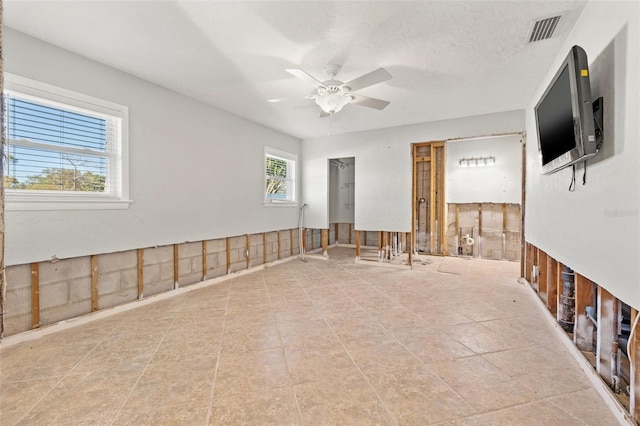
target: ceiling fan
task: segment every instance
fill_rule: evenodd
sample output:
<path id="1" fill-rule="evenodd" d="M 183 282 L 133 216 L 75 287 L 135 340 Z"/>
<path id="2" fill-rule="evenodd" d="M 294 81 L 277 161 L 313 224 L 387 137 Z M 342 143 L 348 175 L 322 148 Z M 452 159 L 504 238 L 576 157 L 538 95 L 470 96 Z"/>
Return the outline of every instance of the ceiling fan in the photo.
<path id="1" fill-rule="evenodd" d="M 286 69 L 286 71 L 298 78 L 312 85 L 316 88 L 315 92 L 307 96 L 301 97 L 307 99 L 314 99 L 316 103 L 322 109 L 320 117 L 325 117 L 337 113 L 346 105 L 350 103 L 380 110 L 384 109 L 390 103 L 387 101 L 356 94 L 352 92 L 387 80 L 393 77 L 383 68 L 378 69 L 345 83 L 334 79 L 341 68 L 341 65 L 329 64 L 325 67 L 325 71 L 329 79 L 323 82 L 315 78 L 305 71 L 300 69 Z M 267 100 L 270 102 L 279 102 L 295 98 L 279 98 Z"/>

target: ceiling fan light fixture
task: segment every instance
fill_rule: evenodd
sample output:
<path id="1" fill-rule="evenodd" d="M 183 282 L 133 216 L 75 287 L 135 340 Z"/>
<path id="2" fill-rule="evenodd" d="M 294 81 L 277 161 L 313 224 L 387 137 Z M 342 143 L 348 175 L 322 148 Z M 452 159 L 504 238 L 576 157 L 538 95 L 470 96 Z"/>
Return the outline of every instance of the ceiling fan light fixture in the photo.
<path id="1" fill-rule="evenodd" d="M 353 98 L 351 95 L 345 94 L 338 92 L 327 92 L 326 94 L 320 95 L 315 98 L 316 103 L 323 111 L 327 113 L 332 114 L 339 112 L 342 108 L 353 100 Z"/>

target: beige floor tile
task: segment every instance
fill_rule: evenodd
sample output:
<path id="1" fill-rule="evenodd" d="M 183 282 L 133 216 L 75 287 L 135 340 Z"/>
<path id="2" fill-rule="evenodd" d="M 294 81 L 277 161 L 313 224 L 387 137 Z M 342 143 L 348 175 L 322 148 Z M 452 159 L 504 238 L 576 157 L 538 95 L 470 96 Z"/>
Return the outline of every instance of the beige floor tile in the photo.
<path id="1" fill-rule="evenodd" d="M 442 424 L 465 425 L 587 424 L 607 426 L 616 420 L 553 330 L 546 323 L 529 289 L 517 282 L 517 263 L 446 258 L 424 256 L 411 271 L 353 263 L 353 249 L 331 248 L 329 261 L 287 262 L 211 286 L 0 350 L 0 423 L 51 426 L 76 424 L 135 425 L 271 424 L 346 425 L 395 424 L 404 425 Z"/>

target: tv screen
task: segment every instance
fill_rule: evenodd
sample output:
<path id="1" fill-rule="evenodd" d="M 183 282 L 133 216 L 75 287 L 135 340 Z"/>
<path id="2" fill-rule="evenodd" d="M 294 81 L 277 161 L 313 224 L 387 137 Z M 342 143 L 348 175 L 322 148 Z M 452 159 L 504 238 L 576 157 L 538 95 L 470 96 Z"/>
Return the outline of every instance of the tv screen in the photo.
<path id="1" fill-rule="evenodd" d="M 539 131 L 539 135 L 542 158 L 542 164 L 545 165 L 554 159 L 569 151 L 575 147 L 575 138 L 573 122 L 573 115 L 571 101 L 571 92 L 568 66 L 565 66 L 560 75 L 545 98 L 541 102 L 537 109 Z"/>
<path id="2" fill-rule="evenodd" d="M 573 46 L 539 101 L 535 107 L 539 151 L 543 173 L 551 173 L 573 164 L 583 161 L 597 152 L 595 136 L 591 93 L 587 58 L 584 50 L 578 46 Z"/>

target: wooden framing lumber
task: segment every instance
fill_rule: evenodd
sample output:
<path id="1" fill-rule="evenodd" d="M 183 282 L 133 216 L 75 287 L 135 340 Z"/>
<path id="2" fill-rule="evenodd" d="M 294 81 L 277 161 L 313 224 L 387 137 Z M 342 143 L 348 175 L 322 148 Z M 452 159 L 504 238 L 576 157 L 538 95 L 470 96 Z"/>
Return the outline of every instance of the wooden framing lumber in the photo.
<path id="1" fill-rule="evenodd" d="M 263 240 L 263 264 L 265 264 L 268 262 L 267 247 L 267 234 L 265 233 L 262 234 Z"/>
<path id="2" fill-rule="evenodd" d="M 144 249 L 139 248 L 141 249 L 137 249 L 137 278 L 138 300 L 143 298 L 144 283 L 143 278 L 144 278 L 143 274 L 144 268 Z"/>
<path id="3" fill-rule="evenodd" d="M 207 262 L 207 241 L 203 239 L 202 244 L 202 279 L 203 281 L 207 279 L 207 271 L 208 267 Z"/>
<path id="4" fill-rule="evenodd" d="M 98 283 L 98 260 L 96 255 L 92 255 L 90 260 L 91 262 L 91 300 L 92 312 L 96 312 L 99 308 L 99 304 L 98 297 L 99 299 Z"/>
<path id="5" fill-rule="evenodd" d="M 281 259 L 281 240 L 280 231 L 276 231 L 277 235 L 277 258 L 278 260 Z"/>
<path id="6" fill-rule="evenodd" d="M 543 250 L 538 250 L 539 262 L 538 288 L 539 296 L 543 301 L 546 305 L 548 299 L 547 284 L 547 255 Z"/>
<path id="7" fill-rule="evenodd" d="M 594 309 L 594 286 L 592 282 L 583 276 L 575 273 L 575 309 L 574 332 L 573 340 L 577 347 L 584 351 L 593 351 L 593 338 L 594 324 L 588 317 L 586 313 L 586 307 L 591 305 Z"/>
<path id="8" fill-rule="evenodd" d="M 246 234 L 245 237 L 245 253 L 246 269 L 249 269 L 250 265 L 250 238 L 249 234 Z"/>
<path id="9" fill-rule="evenodd" d="M 547 307 L 551 312 L 555 314 L 557 310 L 559 287 L 559 279 L 560 275 L 558 269 L 558 262 L 549 255 L 547 258 Z"/>
<path id="10" fill-rule="evenodd" d="M 334 230 L 335 242 L 338 243 L 339 243 L 339 225 L 340 224 L 336 223 L 334 225 Z"/>
<path id="11" fill-rule="evenodd" d="M 174 289 L 180 288 L 179 287 L 179 245 L 174 243 L 173 248 L 173 271 L 174 285 Z"/>
<path id="12" fill-rule="evenodd" d="M 430 254 L 436 254 L 437 250 L 435 234 L 436 230 L 436 165 L 433 160 L 436 158 L 436 149 L 434 145 L 430 144 L 431 155 L 430 168 L 430 179 L 429 218 L 430 251 Z"/>
<path id="13" fill-rule="evenodd" d="M 290 237 L 290 256 L 293 256 L 294 254 L 294 245 L 293 243 L 294 239 L 293 232 L 293 228 L 289 229 Z M 337 227 L 336 228 L 337 230 Z"/>
<path id="14" fill-rule="evenodd" d="M 305 253 L 306 251 L 306 236 L 307 230 L 306 228 L 302 228 L 302 253 Z"/>
<path id="15" fill-rule="evenodd" d="M 329 233 L 329 229 L 323 229 L 321 230 L 322 250 L 322 254 L 326 256 L 328 253 L 328 247 Z"/>
<path id="16" fill-rule="evenodd" d="M 360 231 L 358 230 L 356 230 L 356 236 L 355 234 L 356 242 L 356 259 L 359 260 L 360 258 L 361 253 L 360 236 Z"/>
<path id="17" fill-rule="evenodd" d="M 636 329 L 632 336 L 629 353 L 630 365 L 630 376 L 631 380 L 630 389 L 630 413 L 633 419 L 637 422 L 640 420 L 640 368 L 638 368 L 640 361 L 640 336 L 637 329 Z M 633 309 L 631 311 L 631 325 L 635 324 L 636 318 L 639 314 L 637 310 Z"/>
<path id="18" fill-rule="evenodd" d="M 596 369 L 600 376 L 609 386 L 613 385 L 613 372 L 615 372 L 617 355 L 618 300 L 601 286 L 598 286 L 598 297 L 597 318 L 598 316 L 596 359 Z"/>
<path id="19" fill-rule="evenodd" d="M 36 262 L 31 263 L 31 301 L 32 309 L 31 307 L 32 321 L 32 330 L 41 326 L 40 313 L 40 309 L 39 270 L 39 264 Z"/>
<path id="20" fill-rule="evenodd" d="M 348 243 L 351 244 L 352 244 L 352 240 L 353 224 L 349 223 L 349 228 Z"/>
<path id="21" fill-rule="evenodd" d="M 226 249 L 226 273 L 229 274 L 230 272 L 231 261 L 230 252 L 230 237 L 226 237 L 225 239 Z"/>

